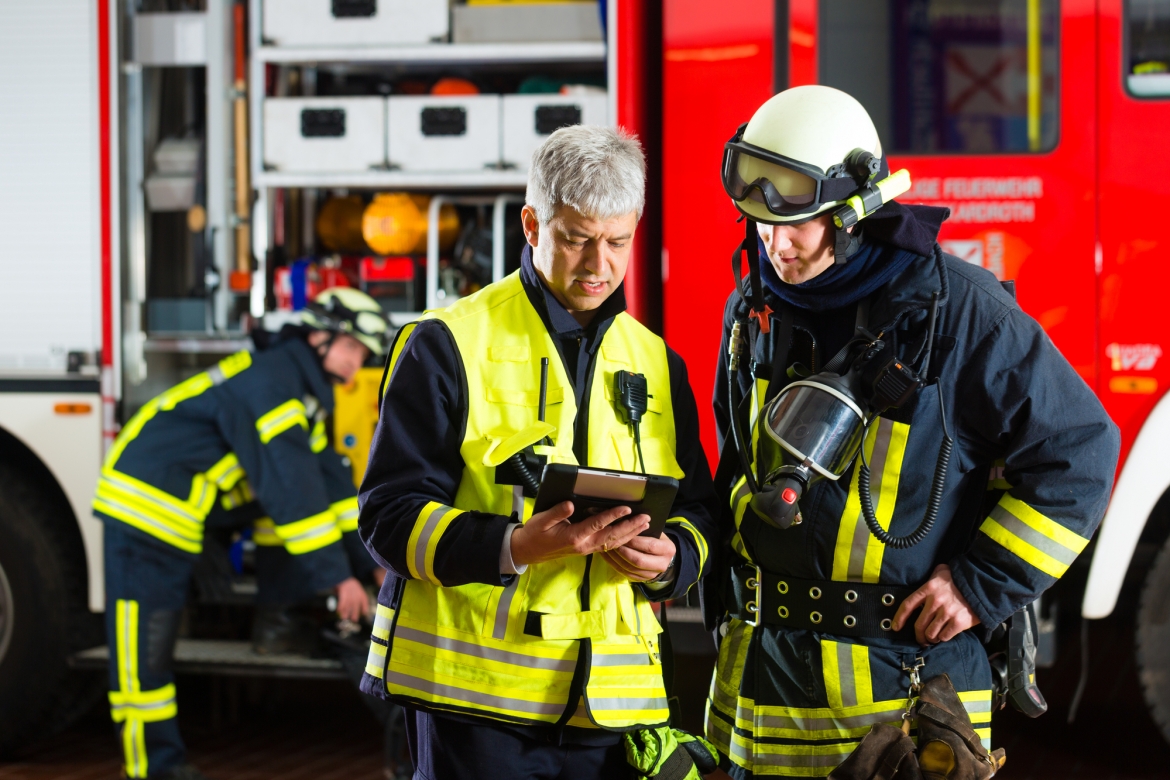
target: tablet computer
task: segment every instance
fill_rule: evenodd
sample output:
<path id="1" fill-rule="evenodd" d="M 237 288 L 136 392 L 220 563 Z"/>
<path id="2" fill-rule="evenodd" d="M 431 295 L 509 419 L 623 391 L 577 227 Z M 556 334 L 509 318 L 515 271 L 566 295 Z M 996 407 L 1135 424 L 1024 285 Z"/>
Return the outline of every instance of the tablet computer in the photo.
<path id="1" fill-rule="evenodd" d="M 650 525 L 641 535 L 657 538 L 663 531 L 679 485 L 678 481 L 671 477 L 585 467 L 568 464 L 549 464 L 545 468 L 534 507 L 534 513 L 547 510 L 566 500 L 573 501 L 574 511 L 570 522 L 579 522 L 602 511 L 619 506 L 630 506 L 633 515 L 646 513 L 650 518 Z"/>

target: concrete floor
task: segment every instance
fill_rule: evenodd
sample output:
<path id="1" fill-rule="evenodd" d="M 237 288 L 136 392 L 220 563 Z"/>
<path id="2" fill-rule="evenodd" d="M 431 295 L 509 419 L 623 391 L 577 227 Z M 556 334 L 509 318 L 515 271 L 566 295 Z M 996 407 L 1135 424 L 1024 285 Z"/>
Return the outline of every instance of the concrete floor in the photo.
<path id="1" fill-rule="evenodd" d="M 342 683 L 279 681 L 235 682 L 204 677 L 184 677 L 179 680 L 182 726 L 189 742 L 191 760 L 213 780 L 316 779 L 376 780 L 382 777 L 381 729 L 365 709 L 357 692 Z M 1074 618 L 1063 620 L 1058 664 L 1038 677 L 1050 705 L 1049 713 L 1034 721 L 1009 710 L 994 715 L 993 742 L 1007 749 L 1008 762 L 1001 776 L 1009 780 L 1151 780 L 1170 777 L 1170 750 L 1148 716 L 1141 695 L 1133 660 L 1132 616 L 1123 607 L 1134 602 L 1133 593 L 1126 592 L 1121 613 L 1090 625 L 1091 675 L 1076 723 L 1065 722 L 1079 673 L 1078 627 Z M 110 724 L 100 706 L 70 730 L 15 761 L 0 764 L 0 780 L 84 780 L 119 777 L 119 759 Z M 684 727 L 697 727 L 712 662 L 711 655 L 679 655 L 676 678 L 684 706 Z M 678 643 L 703 651 L 705 638 L 694 634 Z"/>

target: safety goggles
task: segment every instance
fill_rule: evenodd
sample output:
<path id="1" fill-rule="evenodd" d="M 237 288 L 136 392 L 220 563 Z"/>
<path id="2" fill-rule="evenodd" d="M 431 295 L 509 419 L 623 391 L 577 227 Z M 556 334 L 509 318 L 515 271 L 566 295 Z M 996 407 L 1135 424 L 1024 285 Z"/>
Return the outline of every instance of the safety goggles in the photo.
<path id="1" fill-rule="evenodd" d="M 750 200 L 760 203 L 771 213 L 779 217 L 788 217 L 817 212 L 823 204 L 845 200 L 857 192 L 860 185 L 847 170 L 844 163 L 832 166 L 827 173 L 817 167 L 777 154 L 743 141 L 745 123 L 725 145 L 721 177 L 725 191 L 735 201 Z"/>

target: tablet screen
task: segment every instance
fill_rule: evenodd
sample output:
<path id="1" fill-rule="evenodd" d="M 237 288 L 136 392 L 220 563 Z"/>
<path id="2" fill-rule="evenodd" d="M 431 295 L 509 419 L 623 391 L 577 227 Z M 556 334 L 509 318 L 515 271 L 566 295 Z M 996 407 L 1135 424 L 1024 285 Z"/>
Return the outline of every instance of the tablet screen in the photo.
<path id="1" fill-rule="evenodd" d="M 645 476 L 610 472 L 580 468 L 577 473 L 574 489 L 576 495 L 620 501 L 638 502 L 644 498 L 648 481 Z"/>

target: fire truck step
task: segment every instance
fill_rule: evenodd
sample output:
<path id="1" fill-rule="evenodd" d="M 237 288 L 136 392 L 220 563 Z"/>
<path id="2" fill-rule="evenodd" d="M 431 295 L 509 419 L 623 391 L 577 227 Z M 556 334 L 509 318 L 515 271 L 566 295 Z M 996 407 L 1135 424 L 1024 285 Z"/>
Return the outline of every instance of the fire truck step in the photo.
<path id="1" fill-rule="evenodd" d="M 250 643 L 246 641 L 202 639 L 178 639 L 175 650 L 175 669 L 177 673 L 231 676 L 312 679 L 347 679 L 341 663 L 333 659 L 311 658 L 296 654 L 259 655 L 253 651 Z M 71 666 L 77 669 L 107 669 L 109 655 L 108 648 L 103 645 L 76 653 L 70 660 Z"/>

